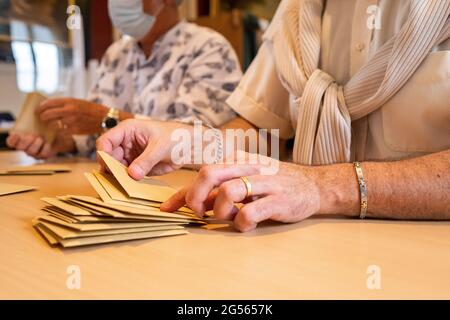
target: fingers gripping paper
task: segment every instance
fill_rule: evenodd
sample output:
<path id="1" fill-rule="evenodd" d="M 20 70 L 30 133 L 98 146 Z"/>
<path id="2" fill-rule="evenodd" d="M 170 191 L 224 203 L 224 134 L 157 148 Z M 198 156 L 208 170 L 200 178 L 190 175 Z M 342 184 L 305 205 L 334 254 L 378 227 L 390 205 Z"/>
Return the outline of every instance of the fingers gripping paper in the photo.
<path id="1" fill-rule="evenodd" d="M 112 174 L 96 172 L 84 174 L 100 198 L 87 196 L 73 195 L 60 196 L 55 198 L 41 198 L 48 205 L 42 210 L 45 214 L 38 217 L 33 221 L 33 226 L 44 239 L 52 246 L 61 246 L 66 248 L 133 240 L 166 237 L 187 234 L 186 225 L 201 226 L 207 224 L 204 220 L 198 217 L 189 209 L 185 207 L 173 213 L 161 212 L 160 204 L 177 191 L 161 181 L 149 178 L 142 182 L 135 181 L 128 176 L 127 168 L 105 153 L 98 154 L 105 163 Z"/>
<path id="2" fill-rule="evenodd" d="M 125 166 L 109 155 L 107 153 L 99 151 L 98 154 L 108 168 L 121 186 L 130 197 L 145 200 L 151 200 L 159 202 L 164 202 L 174 194 L 176 193 L 176 190 L 158 180 L 147 178 L 140 182 L 137 181 L 130 177 Z"/>

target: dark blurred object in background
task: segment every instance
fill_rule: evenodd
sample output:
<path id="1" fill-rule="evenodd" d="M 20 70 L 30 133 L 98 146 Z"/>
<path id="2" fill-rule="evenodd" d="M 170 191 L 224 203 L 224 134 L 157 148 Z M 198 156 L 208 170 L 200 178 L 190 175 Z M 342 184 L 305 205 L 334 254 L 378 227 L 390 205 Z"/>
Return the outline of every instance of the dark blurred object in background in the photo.
<path id="1" fill-rule="evenodd" d="M 260 4 L 262 5 L 266 3 L 266 0 L 222 0 L 220 1 L 222 9 L 226 10 L 241 9 L 247 9 L 253 5 L 256 4 Z"/>
<path id="2" fill-rule="evenodd" d="M 11 113 L 7 112 L 0 112 L 0 151 L 3 150 L 9 150 L 9 149 L 6 145 L 6 140 L 8 136 L 8 131 L 12 126 L 14 122 L 15 118 L 14 117 Z"/>

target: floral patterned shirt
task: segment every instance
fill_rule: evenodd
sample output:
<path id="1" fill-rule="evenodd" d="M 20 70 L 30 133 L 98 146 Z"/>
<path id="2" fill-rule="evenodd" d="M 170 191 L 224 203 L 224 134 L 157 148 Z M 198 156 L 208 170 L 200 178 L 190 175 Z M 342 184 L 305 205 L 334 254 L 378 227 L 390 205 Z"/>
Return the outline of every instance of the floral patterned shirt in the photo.
<path id="1" fill-rule="evenodd" d="M 134 38 L 124 37 L 110 46 L 103 58 L 98 70 L 98 78 L 87 99 L 91 101 L 132 113 L 138 118 L 151 118 L 159 120 L 175 120 L 190 123 L 198 119 L 214 126 L 219 126 L 233 119 L 236 115 L 225 102 L 238 84 L 243 74 L 235 52 L 227 40 L 217 32 L 182 20 L 155 43 L 151 55 L 147 58 Z M 82 153 L 93 150 L 93 143 L 84 139 L 76 138 L 78 150 Z"/>

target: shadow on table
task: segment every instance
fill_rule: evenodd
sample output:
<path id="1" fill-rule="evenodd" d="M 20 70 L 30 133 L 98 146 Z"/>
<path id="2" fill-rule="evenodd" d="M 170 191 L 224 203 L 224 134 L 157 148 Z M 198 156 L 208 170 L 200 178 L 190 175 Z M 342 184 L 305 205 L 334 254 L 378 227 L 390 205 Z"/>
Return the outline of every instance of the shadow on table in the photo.
<path id="1" fill-rule="evenodd" d="M 450 226 L 450 221 L 433 221 L 411 220 L 393 220 L 367 219 L 363 220 L 341 216 L 338 217 L 334 216 L 325 215 L 323 216 L 314 217 L 295 223 L 283 223 L 272 221 L 266 221 L 258 224 L 258 227 L 253 231 L 242 233 L 236 230 L 231 222 L 214 223 L 202 228 L 189 228 L 190 233 L 203 234 L 213 233 L 228 236 L 233 236 L 254 237 L 263 236 L 271 234 L 289 232 L 289 231 L 313 227 L 322 223 L 333 224 L 347 224 L 382 225 L 393 224 L 403 226 L 415 226 L 419 225 L 426 226 Z"/>
<path id="2" fill-rule="evenodd" d="M 322 223 L 339 225 L 340 224 L 360 224 L 364 226 L 373 225 L 390 225 L 394 224 L 403 227 L 427 226 L 446 227 L 450 227 L 450 221 L 429 221 L 407 220 L 381 220 L 369 219 L 363 220 L 345 217 L 325 216 L 314 217 L 295 223 L 286 224 L 273 221 L 267 221 L 260 223 L 256 229 L 250 232 L 242 233 L 235 230 L 231 222 L 216 222 L 211 224 L 206 227 L 188 227 L 189 233 L 207 237 L 211 235 L 219 235 L 233 237 L 257 237 L 288 232 L 313 227 Z M 137 247 L 148 244 L 154 241 L 163 241 L 165 238 L 156 238 L 154 239 L 146 239 L 93 245 L 77 248 L 61 249 L 66 254 L 72 254 L 110 247 L 118 248 L 123 247 Z"/>

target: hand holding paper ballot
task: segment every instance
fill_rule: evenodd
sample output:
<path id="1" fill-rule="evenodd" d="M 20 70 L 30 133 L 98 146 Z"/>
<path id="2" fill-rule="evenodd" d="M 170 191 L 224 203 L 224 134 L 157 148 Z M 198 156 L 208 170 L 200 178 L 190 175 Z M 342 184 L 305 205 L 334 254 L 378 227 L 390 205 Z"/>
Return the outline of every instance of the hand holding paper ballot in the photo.
<path id="1" fill-rule="evenodd" d="M 171 138 L 174 131 L 178 129 L 188 130 L 189 133 L 193 130 L 192 126 L 176 122 L 162 122 L 151 120 L 128 120 L 120 123 L 120 124 L 103 135 L 97 141 L 97 150 L 112 155 L 123 164 L 129 166 L 128 173 L 134 180 L 140 180 L 149 175 L 162 175 L 174 171 L 180 167 L 172 163 L 171 154 L 173 148 L 176 143 Z M 100 162 L 103 167 L 105 168 L 104 164 Z"/>
<path id="2" fill-rule="evenodd" d="M 23 104 L 18 118 L 7 139 L 7 145 L 12 148 L 26 152 L 27 154 L 36 158 L 43 159 L 50 158 L 60 152 L 69 152 L 75 150 L 75 144 L 71 135 L 64 131 L 64 127 L 60 122 L 56 121 L 45 123 L 40 119 L 37 113 L 37 109 L 47 98 L 35 92 L 28 94 Z"/>

